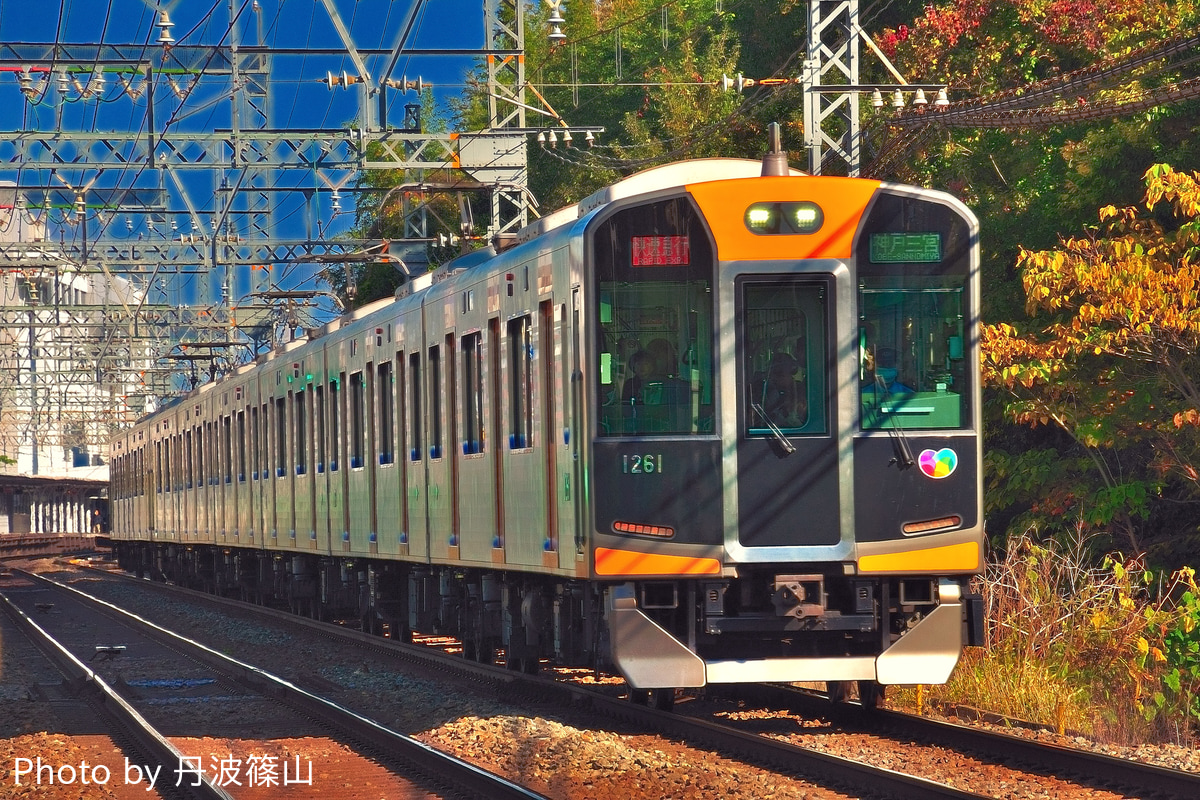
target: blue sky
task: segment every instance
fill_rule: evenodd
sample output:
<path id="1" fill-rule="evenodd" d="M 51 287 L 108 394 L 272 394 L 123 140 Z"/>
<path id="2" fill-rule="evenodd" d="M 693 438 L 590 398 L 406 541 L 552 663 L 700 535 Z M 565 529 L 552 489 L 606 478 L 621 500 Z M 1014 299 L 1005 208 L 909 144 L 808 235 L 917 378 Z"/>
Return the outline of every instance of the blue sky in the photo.
<path id="1" fill-rule="evenodd" d="M 166 125 L 175 133 L 212 131 L 230 127 L 227 78 L 197 75 L 164 56 L 160 43 L 159 10 L 168 11 L 175 46 L 229 44 L 230 16 L 234 16 L 242 46 L 264 43 L 270 48 L 342 50 L 343 44 L 322 0 L 235 0 L 181 0 L 165 3 L 137 0 L 0 0 L 0 46 L 28 43 L 135 45 L 134 52 L 161 73 L 156 84 L 156 131 Z M 97 65 L 77 62 L 29 63 L 38 93 L 31 103 L 19 92 L 19 70 L 8 48 L 0 77 L 0 132 L 35 131 L 146 132 L 146 93 L 139 90 L 142 78 L 109 66 L 101 95 L 79 96 Z M 327 88 L 325 75 L 358 72 L 346 52 L 320 56 L 310 52 L 274 55 L 269 82 L 269 127 L 306 130 L 350 127 L 358 115 L 357 91 Z M 429 0 L 417 17 L 405 46 L 420 49 L 480 48 L 484 45 L 483 0 Z M 356 48 L 390 51 L 414 5 L 413 0 L 334 0 Z M 460 93 L 474 60 L 466 56 L 404 55 L 395 66 L 392 77 L 424 78 L 439 104 Z M 171 222 L 184 234 L 192 226 L 186 216 L 176 213 L 154 220 L 135 215 L 89 217 L 88 233 L 93 240 L 102 228 L 108 237 L 172 236 Z M 0 181 L 17 181 L 26 185 L 60 185 L 48 171 L 13 163 L 12 154 L 0 145 Z M 352 222 L 353 196 L 343 195 L 340 213 L 335 214 L 326 191 L 316 212 L 321 232 L 330 237 L 346 231 Z M 95 186 L 159 186 L 162 174 L 134 165 L 105 171 Z M 314 227 L 295 198 L 279 197 L 279 235 L 300 238 Z M 211 209 L 212 175 L 188 175 L 188 193 Z M 95 167 L 66 165 L 58 169 L 60 179 L 78 187 L 95 176 Z M 79 229 L 59 209 L 50 215 L 52 236 L 75 240 Z M 279 185 L 323 188 L 319 175 L 289 173 L 280 177 Z M 403 104 L 416 96 L 393 93 L 389 125 L 403 124 Z M 317 288 L 311 274 L 298 269 L 288 278 L 293 287 Z M 195 287 L 175 286 L 167 299 L 195 303 Z M 375 76 L 384 72 L 388 55 L 365 55 L 368 70 Z M 64 70 L 78 82 L 63 95 L 57 91 L 57 75 Z M 166 182 L 174 213 L 184 209 L 178 193 Z M 235 299 L 249 288 L 246 274 L 235 278 Z M 333 174 L 326 177 L 337 182 L 350 176 Z M 120 84 L 131 79 L 132 93 Z"/>
<path id="2" fill-rule="evenodd" d="M 154 6 L 168 10 L 176 45 L 211 45 L 226 42 L 231 9 L 227 0 L 193 1 L 157 4 L 142 0 L 0 0 L 0 43 L 45 42 L 144 44 L 148 58 L 154 56 L 160 31 Z M 275 60 L 273 123 L 282 127 L 338 127 L 354 116 L 354 104 L 348 92 L 330 92 L 319 82 L 328 72 L 356 72 L 349 56 L 279 55 Z M 235 13 L 243 45 L 257 44 L 260 26 L 266 46 L 284 49 L 340 49 L 343 44 L 321 0 L 236 0 Z M 430 0 L 418 17 L 406 45 L 417 48 L 467 48 L 483 46 L 483 4 L 481 0 Z M 391 49 L 414 2 L 404 0 L 334 0 L 355 45 L 363 49 Z M 404 56 L 393 71 L 394 77 L 419 75 L 440 87 L 439 95 L 460 92 L 470 59 L 451 56 Z M 367 64 L 374 74 L 383 72 L 386 56 L 368 56 Z M 11 105 L 4 103 L 5 129 L 11 129 Z M 104 122 L 121 122 L 118 108 L 115 118 Z M 1 82 L 15 88 L 15 79 Z"/>

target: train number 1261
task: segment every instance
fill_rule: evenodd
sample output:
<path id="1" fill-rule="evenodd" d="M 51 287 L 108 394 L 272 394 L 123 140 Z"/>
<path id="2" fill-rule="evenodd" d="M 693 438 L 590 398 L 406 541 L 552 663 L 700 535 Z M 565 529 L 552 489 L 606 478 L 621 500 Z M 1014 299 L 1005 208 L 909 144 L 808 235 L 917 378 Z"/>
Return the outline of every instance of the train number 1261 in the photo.
<path id="1" fill-rule="evenodd" d="M 644 455 L 623 455 L 623 473 L 628 474 L 645 474 L 662 473 L 662 455 L 646 454 Z"/>

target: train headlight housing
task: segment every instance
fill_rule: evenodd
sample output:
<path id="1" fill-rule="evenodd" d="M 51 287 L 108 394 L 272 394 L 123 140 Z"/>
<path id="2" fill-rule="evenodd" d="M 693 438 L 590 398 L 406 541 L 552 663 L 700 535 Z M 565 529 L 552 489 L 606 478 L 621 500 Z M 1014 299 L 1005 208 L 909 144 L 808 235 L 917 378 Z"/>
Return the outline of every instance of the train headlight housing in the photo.
<path id="1" fill-rule="evenodd" d="M 747 212 L 746 216 L 747 226 L 753 231 L 765 231 L 769 226 L 773 224 L 774 215 L 770 209 L 760 206 L 752 206 Z"/>
<path id="2" fill-rule="evenodd" d="M 744 221 L 748 230 L 758 235 L 805 235 L 814 233 L 822 227 L 824 219 L 823 211 L 817 203 L 810 201 L 797 201 L 793 202 L 761 202 L 750 205 L 745 212 Z"/>

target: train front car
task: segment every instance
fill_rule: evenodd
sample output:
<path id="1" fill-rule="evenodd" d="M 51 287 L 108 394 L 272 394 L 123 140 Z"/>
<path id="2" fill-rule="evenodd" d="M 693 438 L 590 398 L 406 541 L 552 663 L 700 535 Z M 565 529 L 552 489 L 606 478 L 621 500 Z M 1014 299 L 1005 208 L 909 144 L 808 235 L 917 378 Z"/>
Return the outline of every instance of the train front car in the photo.
<path id="1" fill-rule="evenodd" d="M 862 179 L 782 176 L 708 181 L 610 203 L 596 212 L 585 237 L 594 418 L 590 468 L 595 522 L 592 575 L 608 583 L 606 610 L 613 661 L 636 690 L 766 681 L 857 681 L 869 697 L 883 684 L 941 683 L 948 679 L 964 644 L 976 643 L 979 603 L 967 594 L 968 580 L 983 566 L 983 544 L 977 322 L 979 296 L 977 221 L 964 205 L 944 193 Z"/>

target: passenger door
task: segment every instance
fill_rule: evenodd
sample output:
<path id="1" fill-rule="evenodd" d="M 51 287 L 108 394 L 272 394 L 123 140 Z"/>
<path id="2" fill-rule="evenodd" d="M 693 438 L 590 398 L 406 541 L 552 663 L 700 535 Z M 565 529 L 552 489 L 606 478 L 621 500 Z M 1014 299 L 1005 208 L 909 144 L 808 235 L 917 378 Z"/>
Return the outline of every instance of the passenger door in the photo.
<path id="1" fill-rule="evenodd" d="M 829 376 L 834 374 L 833 323 L 833 279 L 815 276 L 746 276 L 736 282 L 738 412 L 737 465 L 739 544 L 747 548 L 837 545 L 841 539 L 838 450 L 835 399 Z"/>

